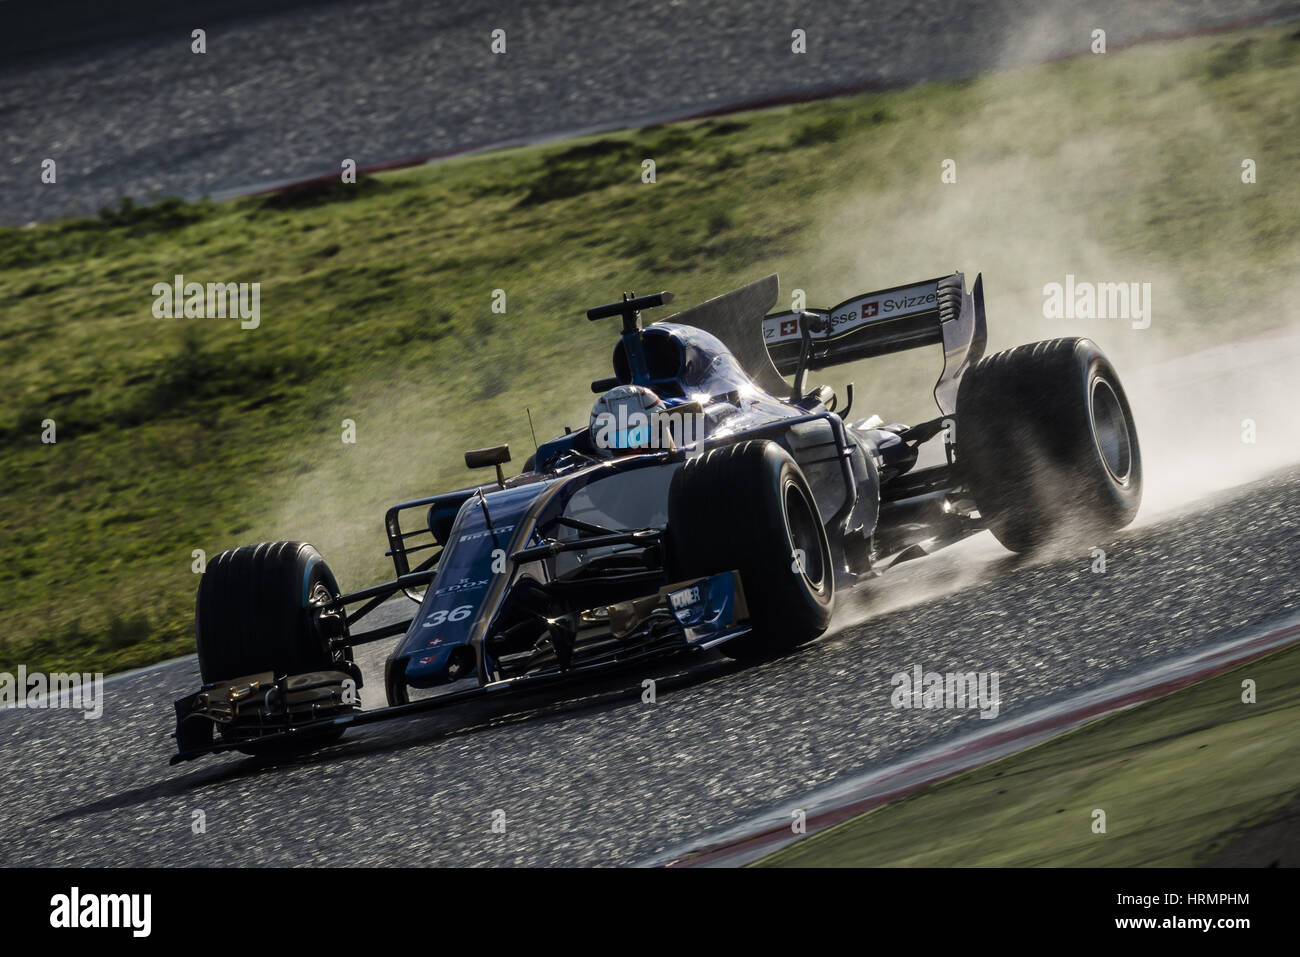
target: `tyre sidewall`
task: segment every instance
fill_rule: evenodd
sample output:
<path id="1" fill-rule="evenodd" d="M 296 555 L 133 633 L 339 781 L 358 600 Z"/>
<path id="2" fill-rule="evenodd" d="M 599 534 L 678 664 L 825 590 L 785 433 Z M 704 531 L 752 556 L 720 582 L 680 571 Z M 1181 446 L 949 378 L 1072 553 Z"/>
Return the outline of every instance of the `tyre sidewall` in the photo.
<path id="1" fill-rule="evenodd" d="M 713 450 L 683 465 L 670 488 L 670 575 L 674 581 L 738 570 L 748 607 L 752 631 L 721 646 L 732 657 L 777 653 L 817 637 L 828 626 L 834 607 L 834 572 L 829 545 L 810 487 L 794 459 L 776 442 L 755 440 Z M 802 527 L 801 537 L 807 547 L 803 562 L 810 571 L 819 566 L 816 584 L 796 564 L 796 527 Z M 805 522 L 790 513 L 788 502 L 806 504 Z"/>
<path id="2" fill-rule="evenodd" d="M 1058 536 L 1075 537 L 1115 531 L 1131 522 L 1141 501 L 1142 475 L 1141 456 L 1131 408 L 1114 367 L 1091 339 L 1048 340 L 987 357 L 966 373 L 958 399 L 959 461 L 985 523 L 1002 544 L 1015 551 L 1029 551 Z M 1121 413 L 1129 448 L 1129 469 L 1124 479 L 1116 479 L 1107 468 L 1093 421 L 1094 388 L 1100 380 L 1111 388 Z"/>

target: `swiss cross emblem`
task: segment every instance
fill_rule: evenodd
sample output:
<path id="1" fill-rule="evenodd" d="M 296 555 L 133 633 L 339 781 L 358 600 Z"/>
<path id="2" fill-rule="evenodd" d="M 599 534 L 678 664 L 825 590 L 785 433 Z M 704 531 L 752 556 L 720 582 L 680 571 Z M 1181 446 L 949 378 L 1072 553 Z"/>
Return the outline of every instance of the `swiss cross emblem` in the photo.
<path id="1" fill-rule="evenodd" d="M 874 301 L 863 304 L 862 314 L 863 318 L 869 318 L 877 315 L 878 311 L 878 302 Z"/>
<path id="2" fill-rule="evenodd" d="M 780 323 L 780 334 L 782 337 L 795 334 L 797 331 L 797 321 L 793 319 L 785 320 Z"/>

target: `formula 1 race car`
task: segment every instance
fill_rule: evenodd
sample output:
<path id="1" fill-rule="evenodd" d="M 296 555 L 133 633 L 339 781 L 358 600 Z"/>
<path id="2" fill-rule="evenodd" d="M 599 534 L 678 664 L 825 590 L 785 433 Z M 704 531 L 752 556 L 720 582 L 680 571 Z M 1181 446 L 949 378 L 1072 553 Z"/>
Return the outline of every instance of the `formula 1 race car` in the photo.
<path id="1" fill-rule="evenodd" d="M 641 311 L 671 302 L 666 292 L 592 308 L 588 319 L 622 318 L 611 377 L 591 383 L 598 398 L 587 426 L 540 445 L 518 475 L 506 478 L 507 446 L 465 452 L 469 468 L 495 468 L 495 481 L 394 505 L 384 516 L 394 580 L 345 594 L 312 545 L 284 541 L 232 549 L 209 563 L 198 590 L 195 627 L 203 689 L 176 702 L 178 761 L 215 751 L 296 749 L 334 740 L 350 726 L 447 706 L 487 693 L 544 686 L 654 655 L 712 647 L 741 660 L 777 655 L 818 637 L 831 621 L 836 592 L 986 528 L 1010 550 L 1024 553 L 1063 536 L 1107 534 L 1130 523 L 1139 507 L 1143 472 L 1131 410 L 1114 368 L 1093 342 L 1078 337 L 1040 342 L 984 357 L 986 331 L 981 278 L 969 290 L 960 274 L 858 296 L 832 308 L 769 314 L 779 295 L 774 275 L 642 328 Z M 934 344 L 943 346 L 944 367 L 933 392 L 940 415 L 917 425 L 886 424 L 877 416 L 851 420 L 852 387 L 842 404 L 829 386 L 806 386 L 809 373 L 833 365 Z M 388 707 L 361 711 L 356 645 L 397 638 L 384 670 Z M 400 593 L 418 606 L 410 618 L 358 632 L 357 622 Z"/>

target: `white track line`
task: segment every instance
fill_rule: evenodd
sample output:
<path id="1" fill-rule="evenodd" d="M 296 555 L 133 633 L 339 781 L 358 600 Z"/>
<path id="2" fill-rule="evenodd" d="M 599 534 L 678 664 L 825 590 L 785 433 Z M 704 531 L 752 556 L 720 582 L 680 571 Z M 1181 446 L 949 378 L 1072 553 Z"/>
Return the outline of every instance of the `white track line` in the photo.
<path id="1" fill-rule="evenodd" d="M 1096 719 L 1154 699 L 1300 641 L 1300 616 L 1295 616 L 1228 641 L 1190 653 L 1007 722 L 926 749 L 914 756 L 785 801 L 782 805 L 708 837 L 683 844 L 642 862 L 641 866 L 677 866 L 733 867 L 749 863 L 806 837 L 791 833 L 791 811 L 801 809 L 806 813 L 807 836 L 927 786 L 1017 752 Z"/>

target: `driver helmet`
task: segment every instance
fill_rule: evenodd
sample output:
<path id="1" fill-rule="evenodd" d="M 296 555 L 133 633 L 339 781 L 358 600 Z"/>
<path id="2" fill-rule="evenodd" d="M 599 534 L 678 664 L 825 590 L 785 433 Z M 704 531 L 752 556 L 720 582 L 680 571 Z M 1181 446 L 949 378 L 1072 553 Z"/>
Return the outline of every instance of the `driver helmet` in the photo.
<path id="1" fill-rule="evenodd" d="M 613 455 L 637 453 L 663 447 L 663 442 L 656 439 L 661 429 L 656 416 L 668 407 L 657 394 L 646 386 L 621 385 L 607 391 L 596 400 L 590 416 L 590 434 L 592 445 L 602 453 Z"/>

